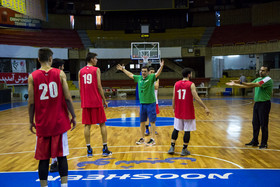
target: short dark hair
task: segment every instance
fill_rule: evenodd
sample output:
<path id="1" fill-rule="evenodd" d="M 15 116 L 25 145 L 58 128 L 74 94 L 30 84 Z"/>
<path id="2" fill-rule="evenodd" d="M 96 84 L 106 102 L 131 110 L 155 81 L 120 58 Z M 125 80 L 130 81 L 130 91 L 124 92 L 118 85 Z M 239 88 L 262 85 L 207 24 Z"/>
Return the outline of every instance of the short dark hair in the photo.
<path id="1" fill-rule="evenodd" d="M 38 57 L 40 62 L 48 62 L 50 57 L 54 56 L 53 55 L 53 53 L 51 49 L 47 48 L 43 48 L 39 49 L 38 53 Z"/>
<path id="2" fill-rule="evenodd" d="M 64 65 L 65 62 L 61 59 L 57 58 L 53 59 L 52 67 L 57 68 L 58 68 L 63 65 Z"/>
<path id="3" fill-rule="evenodd" d="M 189 73 L 190 75 L 192 71 L 190 68 L 184 68 L 182 71 L 182 76 L 185 77 L 183 78 L 188 77 Z"/>
<path id="4" fill-rule="evenodd" d="M 149 71 L 149 67 L 147 66 L 142 66 L 141 71 L 143 69 L 147 69 L 147 71 Z"/>
<path id="5" fill-rule="evenodd" d="M 154 70 L 155 72 L 155 68 L 151 67 L 149 67 L 149 71 Z"/>
<path id="6" fill-rule="evenodd" d="M 89 52 L 87 55 L 86 60 L 86 62 L 90 62 L 91 59 L 96 57 L 97 55 L 98 54 Z"/>
<path id="7" fill-rule="evenodd" d="M 270 67 L 267 65 L 263 65 L 261 66 L 267 68 L 268 73 L 270 71 Z"/>

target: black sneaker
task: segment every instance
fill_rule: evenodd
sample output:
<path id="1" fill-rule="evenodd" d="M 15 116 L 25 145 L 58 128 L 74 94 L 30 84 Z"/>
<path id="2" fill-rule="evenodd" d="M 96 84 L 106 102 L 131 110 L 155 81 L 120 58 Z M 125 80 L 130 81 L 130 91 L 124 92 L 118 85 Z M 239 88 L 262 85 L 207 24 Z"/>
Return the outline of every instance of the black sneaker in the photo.
<path id="1" fill-rule="evenodd" d="M 173 155 L 175 151 L 175 149 L 174 151 L 175 147 L 171 146 L 168 152 L 168 154 L 169 154 Z"/>
<path id="2" fill-rule="evenodd" d="M 181 156 L 186 156 L 191 154 L 187 149 L 186 147 L 186 149 L 182 149 Z"/>
<path id="3" fill-rule="evenodd" d="M 145 143 L 143 138 L 141 138 L 135 143 L 138 145 L 144 144 Z"/>
<path id="4" fill-rule="evenodd" d="M 260 144 L 259 149 L 267 149 L 267 145 L 261 145 Z"/>
<path id="5" fill-rule="evenodd" d="M 92 158 L 93 156 L 93 152 L 91 147 L 90 150 L 87 150 L 87 156 L 88 158 Z"/>
<path id="6" fill-rule="evenodd" d="M 149 136 L 150 134 L 149 129 L 146 129 L 145 134 L 145 136 Z"/>
<path id="7" fill-rule="evenodd" d="M 54 172 L 58 172 L 58 166 L 57 162 L 53 162 L 55 163 L 51 164 L 50 168 L 50 172 L 53 173 Z"/>
<path id="8" fill-rule="evenodd" d="M 107 149 L 105 151 L 103 148 L 103 151 L 102 156 L 105 157 L 112 155 L 112 152 Z"/>
<path id="9" fill-rule="evenodd" d="M 249 146 L 256 147 L 258 146 L 258 143 L 250 142 L 246 144 L 245 145 L 245 146 Z"/>
<path id="10" fill-rule="evenodd" d="M 152 139 L 150 139 L 148 143 L 147 141 L 147 145 L 149 146 L 152 146 L 156 144 L 154 140 Z"/>

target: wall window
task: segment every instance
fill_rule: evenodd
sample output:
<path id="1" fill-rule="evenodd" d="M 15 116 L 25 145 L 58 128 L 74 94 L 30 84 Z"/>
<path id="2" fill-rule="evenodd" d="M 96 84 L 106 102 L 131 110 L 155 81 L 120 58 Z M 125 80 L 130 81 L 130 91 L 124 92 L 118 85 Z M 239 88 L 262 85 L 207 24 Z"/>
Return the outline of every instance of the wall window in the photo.
<path id="1" fill-rule="evenodd" d="M 74 19 L 74 15 L 70 15 L 70 25 L 71 29 L 74 29 L 75 22 Z"/>
<path id="2" fill-rule="evenodd" d="M 216 11 L 215 13 L 216 19 L 216 26 L 220 26 L 220 11 Z"/>
<path id="3" fill-rule="evenodd" d="M 96 29 L 101 29 L 102 21 L 102 16 L 101 15 L 97 15 L 96 18 Z M 100 11 L 100 4 L 95 4 L 95 11 Z"/>

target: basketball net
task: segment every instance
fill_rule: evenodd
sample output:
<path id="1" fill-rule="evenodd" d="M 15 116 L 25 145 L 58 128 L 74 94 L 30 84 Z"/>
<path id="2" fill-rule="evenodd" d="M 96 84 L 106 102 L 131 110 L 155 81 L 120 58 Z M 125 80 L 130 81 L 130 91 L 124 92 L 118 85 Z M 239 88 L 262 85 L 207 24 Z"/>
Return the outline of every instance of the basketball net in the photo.
<path id="1" fill-rule="evenodd" d="M 149 56 L 142 56 L 143 61 L 142 62 L 144 66 L 150 66 L 151 65 L 151 61 L 149 61 Z"/>

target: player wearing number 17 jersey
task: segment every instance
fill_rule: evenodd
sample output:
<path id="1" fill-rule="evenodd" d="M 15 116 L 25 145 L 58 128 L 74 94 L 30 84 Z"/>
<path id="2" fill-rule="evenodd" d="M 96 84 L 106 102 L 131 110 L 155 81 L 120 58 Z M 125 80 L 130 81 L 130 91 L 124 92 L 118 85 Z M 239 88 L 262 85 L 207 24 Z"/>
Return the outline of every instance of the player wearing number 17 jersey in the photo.
<path id="1" fill-rule="evenodd" d="M 47 48 L 41 48 L 38 53 L 38 59 L 41 65 L 40 69 L 33 72 L 28 79 L 28 89 L 29 99 L 28 103 L 30 126 L 31 133 L 36 133 L 32 130 L 35 126 L 37 135 L 36 144 L 35 157 L 39 162 L 38 170 L 41 186 L 47 186 L 48 170 L 50 157 L 58 157 L 59 172 L 61 179 L 61 186 L 67 186 L 68 170 L 67 158 L 66 157 L 69 153 L 67 136 L 67 132 L 71 127 L 67 109 L 69 110 L 72 116 L 73 128 L 74 129 L 76 125 L 75 115 L 66 79 L 66 76 L 63 71 L 51 67 L 53 52 Z M 35 115 L 35 120 L 36 124 L 34 124 L 34 113 Z"/>
<path id="2" fill-rule="evenodd" d="M 107 132 L 105 124 L 106 120 L 106 115 L 103 106 L 107 107 L 108 105 L 106 101 L 101 83 L 100 74 L 100 69 L 96 67 L 97 61 L 97 54 L 93 53 L 88 53 L 86 59 L 87 65 L 79 71 L 79 76 L 78 74 L 79 79 L 80 91 L 81 102 L 82 112 L 82 123 L 85 124 L 84 131 L 85 140 L 87 147 L 87 156 L 92 158 L 92 149 L 90 145 L 90 129 L 92 124 L 99 124 L 103 141 L 103 156 L 107 156 L 112 155 L 112 152 L 108 150 L 107 141 Z"/>
<path id="3" fill-rule="evenodd" d="M 174 111 L 175 115 L 174 120 L 174 128 L 171 139 L 171 146 L 168 152 L 170 154 L 174 154 L 175 147 L 175 143 L 178 137 L 178 131 L 185 131 L 183 139 L 184 145 L 183 143 L 183 148 L 181 154 L 183 156 L 189 155 L 191 153 L 187 149 L 190 138 L 190 131 L 195 131 L 196 129 L 195 114 L 193 102 L 193 98 L 204 108 L 207 115 L 209 115 L 209 111 L 208 109 L 199 97 L 196 91 L 196 87 L 195 87 L 194 83 L 189 80 L 191 78 L 192 72 L 188 67 L 182 70 L 183 80 L 177 81 L 175 84 L 173 92 L 173 100 L 172 104 Z"/>

